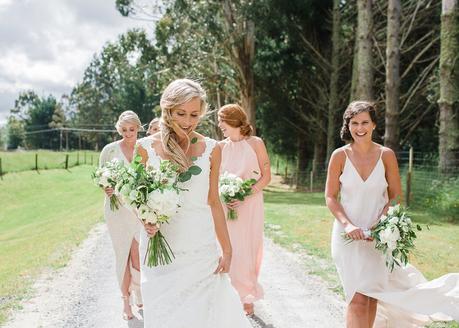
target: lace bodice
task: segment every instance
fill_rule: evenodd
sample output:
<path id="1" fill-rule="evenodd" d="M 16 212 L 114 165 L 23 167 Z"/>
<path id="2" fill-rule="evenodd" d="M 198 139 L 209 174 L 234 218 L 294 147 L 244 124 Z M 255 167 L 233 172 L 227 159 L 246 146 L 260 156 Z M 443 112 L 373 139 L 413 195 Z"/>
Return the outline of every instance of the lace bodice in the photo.
<path id="1" fill-rule="evenodd" d="M 205 149 L 201 155 L 193 162 L 203 170 L 199 175 L 195 175 L 189 180 L 179 185 L 187 191 L 182 191 L 179 196 L 179 203 L 180 207 L 177 215 L 171 218 L 170 223 L 162 226 L 161 230 L 166 236 L 171 245 L 174 244 L 174 251 L 192 251 L 196 247 L 204 245 L 214 244 L 215 240 L 214 227 L 208 200 L 210 169 L 210 156 L 218 141 L 205 137 Z M 151 137 L 147 137 L 139 140 L 139 144 L 147 151 L 148 156 L 147 165 L 155 167 L 159 166 L 161 159 L 152 146 L 153 141 Z"/>

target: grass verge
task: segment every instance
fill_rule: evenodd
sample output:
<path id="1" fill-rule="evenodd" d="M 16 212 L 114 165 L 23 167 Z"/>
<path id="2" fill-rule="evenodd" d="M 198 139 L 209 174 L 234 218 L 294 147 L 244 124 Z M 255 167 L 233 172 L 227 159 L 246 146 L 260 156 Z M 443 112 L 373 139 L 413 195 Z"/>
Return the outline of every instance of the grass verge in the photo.
<path id="1" fill-rule="evenodd" d="M 0 324 L 5 321 L 9 311 L 18 307 L 19 302 L 27 296 L 32 282 L 43 270 L 57 268 L 66 264 L 71 253 L 87 235 L 91 227 L 102 219 L 102 207 L 103 195 L 92 183 L 90 176 L 93 167 L 87 166 L 78 166 L 69 171 L 61 170 L 55 170 L 43 171 L 38 174 L 34 171 L 6 174 L 0 182 L 0 198 L 1 202 L 0 223 Z"/>

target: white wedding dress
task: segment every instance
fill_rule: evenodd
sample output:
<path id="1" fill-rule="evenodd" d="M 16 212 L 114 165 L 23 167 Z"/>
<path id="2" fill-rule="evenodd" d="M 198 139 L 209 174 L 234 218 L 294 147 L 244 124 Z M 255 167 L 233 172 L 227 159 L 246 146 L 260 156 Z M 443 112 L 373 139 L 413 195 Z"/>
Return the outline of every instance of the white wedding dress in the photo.
<path id="1" fill-rule="evenodd" d="M 202 172 L 198 175 L 193 177 L 181 186 L 188 189 L 180 194 L 180 208 L 178 213 L 170 219 L 170 223 L 162 225 L 161 230 L 172 249 L 175 256 L 171 264 L 149 268 L 143 261 L 149 239 L 143 228 L 140 239 L 141 275 L 141 286 L 144 303 L 144 328 L 250 328 L 251 326 L 245 315 L 237 293 L 232 286 L 227 274 L 213 274 L 217 267 L 220 253 L 217 243 L 211 211 L 208 201 L 210 163 L 210 155 L 217 142 L 209 138 L 205 138 L 206 148 L 202 155 L 196 159 L 195 164 L 202 168 Z M 144 138 L 138 142 L 148 153 L 147 165 L 158 167 L 161 159 L 152 147 L 150 138 Z"/>
<path id="2" fill-rule="evenodd" d="M 340 278 L 342 282 L 346 301 L 348 305 L 356 292 L 378 299 L 378 309 L 374 328 L 395 328 L 422 327 L 431 321 L 444 320 L 459 320 L 459 273 L 450 273 L 428 282 L 421 273 L 411 265 L 404 267 L 396 267 L 391 273 L 387 268 L 382 254 L 374 248 L 374 242 L 362 241 L 354 241 L 350 243 L 342 239 L 343 226 L 335 219 L 332 236 L 332 255 Z M 381 156 L 368 178 L 364 181 L 355 168 L 346 153 L 346 160 L 340 180 L 341 186 L 341 203 L 347 215 L 353 224 L 364 229 L 369 229 L 374 225 L 388 200 L 384 164 Z"/>

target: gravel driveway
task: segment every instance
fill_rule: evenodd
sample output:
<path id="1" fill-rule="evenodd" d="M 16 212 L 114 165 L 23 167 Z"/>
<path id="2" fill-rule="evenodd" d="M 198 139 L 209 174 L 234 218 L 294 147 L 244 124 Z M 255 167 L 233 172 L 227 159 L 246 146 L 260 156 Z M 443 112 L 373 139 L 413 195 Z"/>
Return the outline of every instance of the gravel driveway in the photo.
<path id="1" fill-rule="evenodd" d="M 90 233 L 88 237 L 75 252 L 67 266 L 57 271 L 43 275 L 34 285 L 35 296 L 23 304 L 23 310 L 18 310 L 4 328 L 37 328 L 42 327 L 83 328 L 96 327 L 101 328 L 142 327 L 141 312 L 136 312 L 137 318 L 127 322 L 121 319 L 122 304 L 115 275 L 114 255 L 105 224 L 99 224 Z M 260 280 L 265 290 L 265 300 L 256 303 L 255 311 L 257 315 L 251 320 L 255 328 L 294 328 L 321 327 L 334 328 L 344 327 L 343 320 L 344 302 L 335 294 L 329 290 L 321 279 L 315 276 L 305 274 L 304 265 L 299 257 L 274 244 L 271 240 L 265 239 L 265 256 Z"/>

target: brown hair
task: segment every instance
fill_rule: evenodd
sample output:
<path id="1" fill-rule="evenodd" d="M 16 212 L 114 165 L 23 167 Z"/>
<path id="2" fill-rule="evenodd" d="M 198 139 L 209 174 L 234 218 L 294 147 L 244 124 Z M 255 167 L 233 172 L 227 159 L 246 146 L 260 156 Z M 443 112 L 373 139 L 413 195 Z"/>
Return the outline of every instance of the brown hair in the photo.
<path id="1" fill-rule="evenodd" d="M 228 104 L 222 107 L 221 107 L 218 113 L 219 118 L 226 123 L 232 127 L 236 128 L 240 128 L 240 131 L 243 136 L 249 136 L 252 134 L 253 130 L 252 126 L 248 121 L 247 115 L 242 108 L 242 107 L 237 104 Z"/>
<path id="2" fill-rule="evenodd" d="M 376 124 L 377 119 L 376 110 L 375 104 L 371 102 L 365 101 L 352 101 L 348 106 L 345 111 L 343 115 L 343 123 L 340 134 L 341 139 L 346 142 L 352 142 L 353 140 L 350 132 L 349 125 L 351 119 L 357 115 L 364 112 L 370 113 L 369 114 L 372 122 Z"/>

